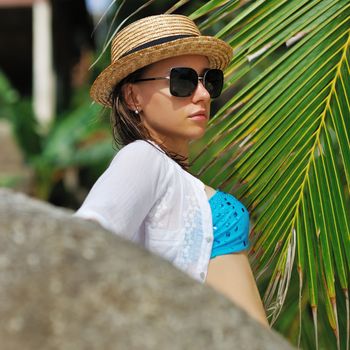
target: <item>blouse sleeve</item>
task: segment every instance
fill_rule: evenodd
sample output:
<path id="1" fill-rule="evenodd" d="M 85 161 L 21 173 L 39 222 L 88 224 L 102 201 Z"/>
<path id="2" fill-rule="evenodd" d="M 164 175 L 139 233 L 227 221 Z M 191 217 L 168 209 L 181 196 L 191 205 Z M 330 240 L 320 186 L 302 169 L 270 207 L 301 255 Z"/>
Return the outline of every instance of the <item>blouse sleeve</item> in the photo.
<path id="1" fill-rule="evenodd" d="M 75 215 L 81 217 L 98 221 L 104 227 L 128 239 L 134 240 L 135 236 L 143 221 L 156 201 L 162 194 L 166 185 L 166 167 L 165 155 L 155 147 L 145 141 L 136 141 L 126 146 L 121 150 L 117 154 L 107 169 L 96 182 L 81 207 Z"/>

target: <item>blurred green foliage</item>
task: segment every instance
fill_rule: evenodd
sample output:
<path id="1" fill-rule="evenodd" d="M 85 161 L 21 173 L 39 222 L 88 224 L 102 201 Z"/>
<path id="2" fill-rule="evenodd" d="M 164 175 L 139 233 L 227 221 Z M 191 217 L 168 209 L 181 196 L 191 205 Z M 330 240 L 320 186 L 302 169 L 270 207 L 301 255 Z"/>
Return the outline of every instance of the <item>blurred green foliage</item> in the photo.
<path id="1" fill-rule="evenodd" d="M 22 152 L 28 166 L 32 168 L 34 173 L 34 180 L 32 195 L 61 206 L 74 207 L 78 206 L 86 192 L 91 186 L 98 176 L 105 168 L 115 152 L 111 135 L 108 119 L 101 107 L 91 103 L 88 93 L 88 87 L 76 91 L 73 106 L 65 113 L 56 117 L 50 126 L 48 132 L 42 133 L 34 116 L 31 99 L 22 99 L 9 83 L 4 74 L 0 73 L 0 117 L 11 122 L 13 134 Z M 8 185 L 11 186 L 14 182 L 9 180 Z"/>

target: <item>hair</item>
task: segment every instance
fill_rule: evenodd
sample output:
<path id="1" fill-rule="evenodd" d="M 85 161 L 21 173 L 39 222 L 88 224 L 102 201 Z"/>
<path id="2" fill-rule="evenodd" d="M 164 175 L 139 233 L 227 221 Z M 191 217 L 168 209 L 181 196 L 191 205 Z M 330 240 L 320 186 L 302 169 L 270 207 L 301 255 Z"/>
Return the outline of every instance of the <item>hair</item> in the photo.
<path id="1" fill-rule="evenodd" d="M 143 75 L 145 68 L 141 68 L 130 74 L 115 86 L 111 95 L 112 102 L 111 121 L 112 132 L 115 143 L 119 146 L 124 146 L 136 140 L 144 140 L 154 146 L 150 141 L 154 142 L 160 147 L 163 152 L 181 166 L 184 170 L 188 171 L 189 166 L 187 158 L 174 152 L 169 151 L 165 146 L 155 141 L 148 130 L 143 123 L 139 114 L 129 109 L 128 105 L 127 105 L 123 91 L 123 86 L 128 83 L 133 83 Z"/>

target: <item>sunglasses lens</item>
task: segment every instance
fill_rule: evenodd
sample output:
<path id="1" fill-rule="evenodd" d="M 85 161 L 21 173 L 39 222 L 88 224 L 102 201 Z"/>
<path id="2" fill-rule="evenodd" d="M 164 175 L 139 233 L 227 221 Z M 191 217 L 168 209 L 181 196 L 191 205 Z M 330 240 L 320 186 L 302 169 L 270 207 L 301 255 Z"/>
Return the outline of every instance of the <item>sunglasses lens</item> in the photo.
<path id="1" fill-rule="evenodd" d="M 220 69 L 211 69 L 207 71 L 206 71 L 204 75 L 204 85 L 207 90 L 209 93 L 211 98 L 215 98 L 219 97 L 222 91 L 224 78 L 223 73 Z"/>
<path id="2" fill-rule="evenodd" d="M 173 96 L 180 97 L 187 97 L 192 95 L 196 88 L 198 84 L 198 77 L 197 73 L 194 69 L 190 68 L 182 67 L 172 68 L 170 74 L 170 92 Z M 205 87 L 209 93 L 211 98 L 219 97 L 222 91 L 224 78 L 223 73 L 220 69 L 210 69 L 205 72 L 203 79 L 203 82 Z"/>
<path id="3" fill-rule="evenodd" d="M 170 92 L 173 96 L 180 97 L 187 97 L 191 95 L 195 90 L 197 86 L 198 82 L 198 76 L 195 70 L 191 68 L 180 67 L 178 68 L 172 68 L 170 74 Z"/>

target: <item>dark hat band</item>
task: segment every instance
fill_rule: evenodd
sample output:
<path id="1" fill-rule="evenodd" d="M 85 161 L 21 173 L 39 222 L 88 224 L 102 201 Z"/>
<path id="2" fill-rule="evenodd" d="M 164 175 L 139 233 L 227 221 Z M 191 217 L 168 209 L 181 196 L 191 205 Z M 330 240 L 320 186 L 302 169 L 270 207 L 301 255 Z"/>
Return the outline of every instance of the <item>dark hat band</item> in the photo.
<path id="1" fill-rule="evenodd" d="M 123 54 L 120 58 L 122 58 L 140 50 L 148 48 L 154 46 L 173 41 L 184 38 L 191 37 L 195 37 L 195 35 L 176 35 L 172 36 L 169 36 L 157 39 L 138 46 L 130 50 Z"/>

